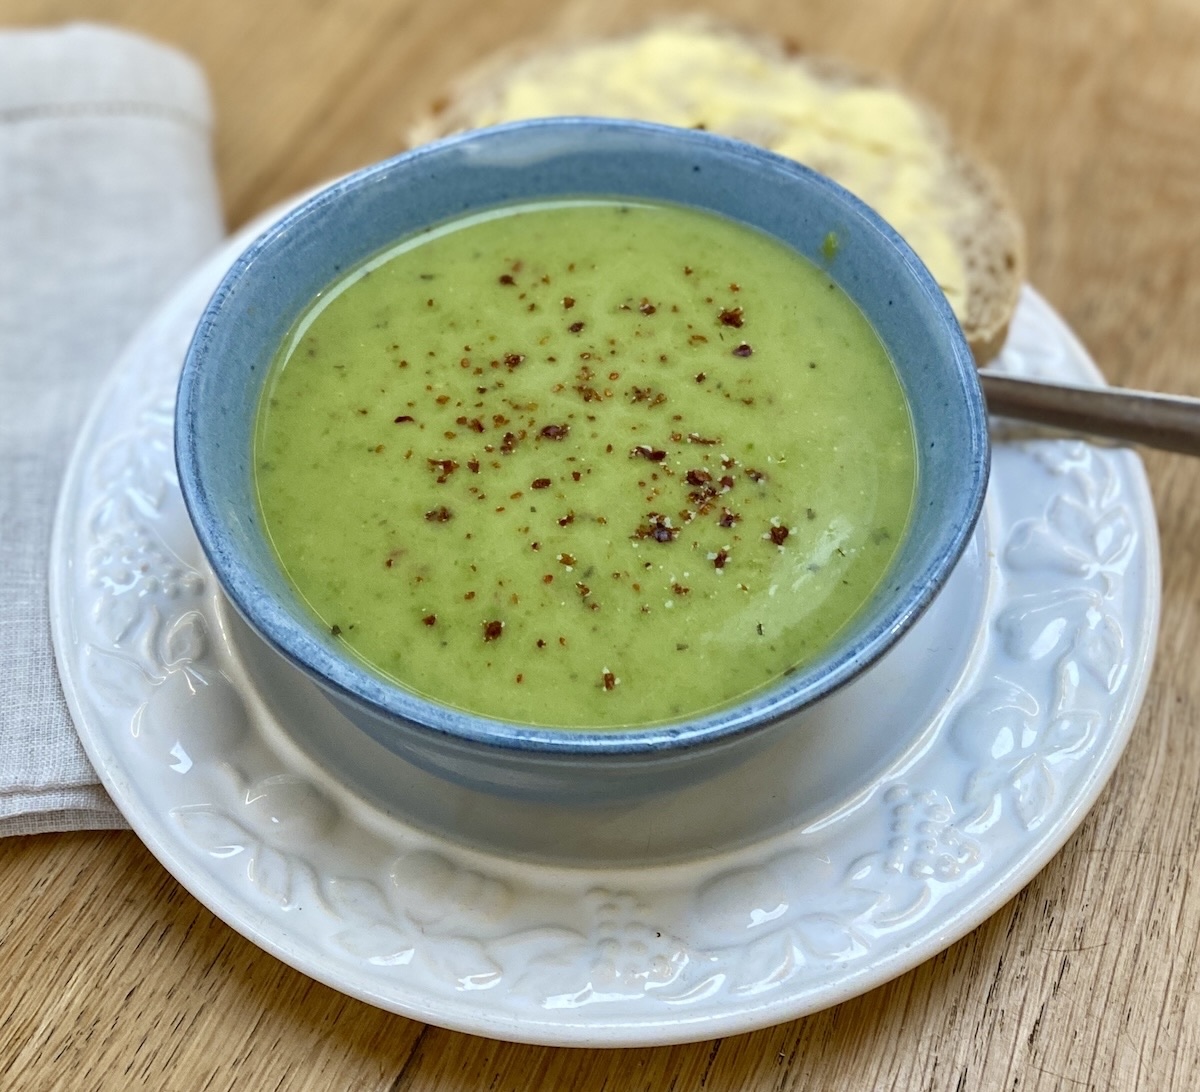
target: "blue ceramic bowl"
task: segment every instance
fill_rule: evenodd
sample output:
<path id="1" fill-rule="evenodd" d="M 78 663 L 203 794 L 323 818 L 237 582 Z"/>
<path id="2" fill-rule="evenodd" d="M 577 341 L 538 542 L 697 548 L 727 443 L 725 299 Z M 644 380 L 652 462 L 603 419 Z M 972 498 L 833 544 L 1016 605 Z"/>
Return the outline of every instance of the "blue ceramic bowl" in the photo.
<path id="1" fill-rule="evenodd" d="M 630 122 L 569 118 L 521 123 L 475 132 L 421 148 L 347 177 L 298 206 L 256 241 L 227 273 L 202 318 L 184 364 L 177 405 L 176 448 L 180 483 L 197 535 L 234 607 L 269 644 L 316 682 L 349 719 L 393 752 L 464 785 L 532 797 L 594 801 L 671 788 L 722 769 L 779 729 L 782 720 L 854 678 L 895 643 L 936 595 L 965 547 L 981 507 L 989 465 L 986 416 L 971 354 L 945 298 L 918 257 L 886 223 L 850 194 L 815 172 L 762 150 L 710 134 Z M 586 194 L 666 200 L 706 208 L 766 231 L 824 266 L 864 311 L 892 355 L 909 401 L 919 448 L 917 494 L 909 528 L 883 588 L 822 655 L 768 688 L 733 706 L 678 723 L 623 731 L 549 730 L 491 720 L 433 703 L 364 670 L 307 612 L 285 580 L 259 523 L 252 479 L 251 448 L 256 405 L 270 359 L 296 317 L 318 292 L 346 270 L 401 237 L 476 209 L 545 197 Z M 841 244 L 831 264 L 822 259 L 822 244 L 832 230 Z"/>

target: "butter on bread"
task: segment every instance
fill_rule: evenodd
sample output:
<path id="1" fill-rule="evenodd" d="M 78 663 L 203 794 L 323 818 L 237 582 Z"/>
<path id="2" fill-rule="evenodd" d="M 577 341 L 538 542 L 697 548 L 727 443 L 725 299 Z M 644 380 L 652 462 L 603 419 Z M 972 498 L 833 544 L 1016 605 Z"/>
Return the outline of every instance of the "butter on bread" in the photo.
<path id="1" fill-rule="evenodd" d="M 501 55 L 461 80 L 440 110 L 416 124 L 409 136 L 414 145 L 454 131 L 532 117 L 571 114 L 636 118 L 684 127 L 701 127 L 769 148 L 827 174 L 871 205 L 903 235 L 941 284 L 979 363 L 985 363 L 1001 349 L 1025 273 L 1022 225 L 994 172 L 954 144 L 940 119 L 928 108 L 885 81 L 858 73 L 839 62 L 789 53 L 780 42 L 699 20 L 676 20 L 620 37 L 546 46 L 517 56 Z"/>

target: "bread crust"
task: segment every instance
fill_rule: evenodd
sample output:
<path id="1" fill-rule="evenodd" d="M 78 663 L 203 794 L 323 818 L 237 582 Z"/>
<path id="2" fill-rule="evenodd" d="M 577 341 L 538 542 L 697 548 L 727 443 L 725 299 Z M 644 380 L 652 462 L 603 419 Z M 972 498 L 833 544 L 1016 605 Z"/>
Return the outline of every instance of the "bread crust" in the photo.
<path id="1" fill-rule="evenodd" d="M 750 32 L 704 17 L 687 17 L 656 21 L 632 32 L 599 38 L 578 33 L 530 42 L 517 49 L 499 52 L 459 79 L 426 115 L 413 124 L 407 137 L 412 145 L 487 123 L 489 113 L 517 80 L 553 83 L 575 54 L 600 46 L 633 49 L 643 38 L 664 28 L 714 36 L 750 52 L 776 69 L 795 65 L 830 89 L 874 88 L 898 92 L 918 112 L 930 141 L 938 150 L 941 169 L 939 188 L 944 185 L 947 199 L 941 227 L 949 234 L 966 275 L 966 304 L 958 316 L 977 363 L 983 365 L 997 355 L 1003 346 L 1025 275 L 1025 242 L 1022 222 L 997 172 L 951 136 L 941 117 L 929 106 L 881 76 L 858 69 L 838 59 L 807 54 L 770 35 Z M 765 145 L 766 131 L 751 132 L 752 123 L 735 132 L 715 127 L 728 135 Z"/>

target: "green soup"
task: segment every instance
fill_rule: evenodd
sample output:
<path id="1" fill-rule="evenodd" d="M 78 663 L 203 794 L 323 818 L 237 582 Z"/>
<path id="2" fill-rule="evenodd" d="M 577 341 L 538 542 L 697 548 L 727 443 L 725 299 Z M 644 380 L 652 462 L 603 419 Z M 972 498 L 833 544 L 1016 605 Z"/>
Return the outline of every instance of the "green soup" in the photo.
<path id="1" fill-rule="evenodd" d="M 908 408 L 890 358 L 861 312 L 822 270 L 762 233 L 706 213 L 670 205 L 574 200 L 496 209 L 407 239 L 330 285 L 297 324 L 276 357 L 258 413 L 254 462 L 262 517 L 284 571 L 325 627 L 375 671 L 430 699 L 488 716 L 541 726 L 614 728 L 655 724 L 726 705 L 787 673 L 824 648 L 876 589 L 904 532 L 914 494 L 915 454 Z"/>

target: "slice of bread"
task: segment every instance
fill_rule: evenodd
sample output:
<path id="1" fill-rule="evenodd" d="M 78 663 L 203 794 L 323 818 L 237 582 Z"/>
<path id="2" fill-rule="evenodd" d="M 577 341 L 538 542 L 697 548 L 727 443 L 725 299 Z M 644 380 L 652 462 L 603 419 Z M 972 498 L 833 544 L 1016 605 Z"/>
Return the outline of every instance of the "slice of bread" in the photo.
<path id="1" fill-rule="evenodd" d="M 456 131 L 530 117 L 570 114 L 629 117 L 687 127 L 700 127 L 759 144 L 829 175 L 871 205 L 905 237 L 941 284 L 980 364 L 1001 349 L 1025 273 L 1022 225 L 994 172 L 952 142 L 942 121 L 927 107 L 886 82 L 831 60 L 795 54 L 778 42 L 706 21 L 685 19 L 658 24 L 636 33 L 607 39 L 549 43 L 498 56 L 462 79 L 431 113 L 409 132 L 414 145 Z"/>

